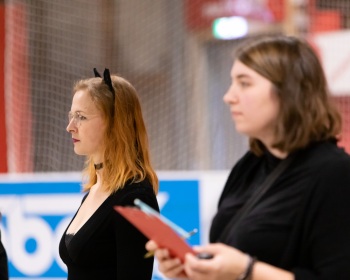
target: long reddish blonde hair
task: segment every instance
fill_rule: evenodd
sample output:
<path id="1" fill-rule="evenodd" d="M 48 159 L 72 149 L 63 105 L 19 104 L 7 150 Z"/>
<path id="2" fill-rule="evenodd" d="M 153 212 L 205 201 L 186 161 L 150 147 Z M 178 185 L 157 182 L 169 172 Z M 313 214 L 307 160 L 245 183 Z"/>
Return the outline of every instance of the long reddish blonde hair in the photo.
<path id="1" fill-rule="evenodd" d="M 73 89 L 74 93 L 80 90 L 86 91 L 91 97 L 97 108 L 101 111 L 106 124 L 106 128 L 104 138 L 104 159 L 102 173 L 103 180 L 102 184 L 106 190 L 112 193 L 123 187 L 128 182 L 139 182 L 148 179 L 153 187 L 155 193 L 158 193 L 158 178 L 151 164 L 150 158 L 148 138 L 140 103 L 136 90 L 128 81 L 121 77 L 116 75 L 111 75 L 112 82 L 115 93 L 115 99 L 107 85 L 103 82 L 101 78 L 93 78 L 81 80 L 76 83 Z M 85 178 L 84 191 L 88 191 L 97 181 L 96 173 L 92 159 L 88 156 L 83 173 Z"/>

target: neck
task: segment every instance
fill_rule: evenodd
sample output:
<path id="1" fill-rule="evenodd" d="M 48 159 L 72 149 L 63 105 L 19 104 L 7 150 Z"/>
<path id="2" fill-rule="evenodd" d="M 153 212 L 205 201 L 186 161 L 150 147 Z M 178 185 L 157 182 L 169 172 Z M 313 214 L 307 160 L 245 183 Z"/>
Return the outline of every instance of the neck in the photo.
<path id="1" fill-rule="evenodd" d="M 280 159 L 283 159 L 287 157 L 288 155 L 288 153 L 287 152 L 283 152 L 278 149 L 269 147 L 267 147 L 267 150 L 274 156 Z"/>
<path id="2" fill-rule="evenodd" d="M 276 157 L 282 159 L 286 158 L 288 156 L 288 152 L 284 152 L 278 149 L 273 147 L 274 139 L 275 138 L 270 135 L 272 134 L 268 134 L 264 136 L 266 137 L 262 137 L 256 138 L 256 139 L 260 140 L 262 143 L 271 154 Z"/>

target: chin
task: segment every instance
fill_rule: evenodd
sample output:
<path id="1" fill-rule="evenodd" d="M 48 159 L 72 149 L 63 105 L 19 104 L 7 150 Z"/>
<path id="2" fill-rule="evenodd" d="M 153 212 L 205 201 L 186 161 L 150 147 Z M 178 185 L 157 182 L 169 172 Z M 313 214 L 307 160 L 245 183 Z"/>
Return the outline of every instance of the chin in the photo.
<path id="1" fill-rule="evenodd" d="M 75 154 L 83 156 L 87 154 L 85 153 L 84 153 L 75 147 L 74 150 Z"/>
<path id="2" fill-rule="evenodd" d="M 254 138 L 258 139 L 258 138 L 255 133 L 250 132 L 252 131 L 241 129 L 236 129 L 237 133 L 239 133 L 239 134 L 249 138 Z"/>
<path id="3" fill-rule="evenodd" d="M 238 133 L 241 134 L 249 136 L 250 132 L 249 134 L 249 130 L 247 130 L 244 126 L 238 125 L 236 124 L 235 128 Z"/>

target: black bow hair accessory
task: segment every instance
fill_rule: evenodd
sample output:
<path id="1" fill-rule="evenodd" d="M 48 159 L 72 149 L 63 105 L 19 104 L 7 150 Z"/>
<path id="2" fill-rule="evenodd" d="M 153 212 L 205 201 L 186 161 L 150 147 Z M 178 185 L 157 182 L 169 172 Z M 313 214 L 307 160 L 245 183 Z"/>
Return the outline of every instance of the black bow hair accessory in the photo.
<path id="1" fill-rule="evenodd" d="M 113 87 L 111 78 L 110 74 L 109 69 L 105 68 L 103 75 L 103 80 L 107 85 L 112 93 L 113 93 L 113 100 L 115 97 L 115 91 Z M 99 77 L 102 78 L 100 74 L 97 70 L 98 69 L 94 68 L 93 69 L 95 76 L 95 77 Z"/>

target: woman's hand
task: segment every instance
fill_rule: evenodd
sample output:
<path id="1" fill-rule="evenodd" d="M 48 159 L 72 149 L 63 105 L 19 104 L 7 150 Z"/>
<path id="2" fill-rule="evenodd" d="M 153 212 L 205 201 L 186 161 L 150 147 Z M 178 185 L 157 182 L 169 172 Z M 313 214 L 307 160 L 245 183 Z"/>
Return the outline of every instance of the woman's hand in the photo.
<path id="1" fill-rule="evenodd" d="M 242 252 L 232 247 L 222 244 L 216 243 L 218 244 L 210 244 L 205 246 L 195 247 L 194 249 L 196 253 L 206 253 L 210 254 L 214 257 L 210 259 L 200 259 L 195 256 L 191 254 L 186 254 L 185 262 L 184 267 L 186 273 L 189 279 L 198 280 L 215 280 L 236 279 L 246 270 L 248 262 L 248 256 Z"/>
<path id="2" fill-rule="evenodd" d="M 158 248 L 157 244 L 152 240 L 151 240 L 146 243 L 146 248 L 147 250 L 152 252 L 153 251 L 156 258 L 157 258 L 159 271 L 165 276 L 169 278 L 174 278 L 187 279 L 187 277 L 184 271 L 184 267 L 180 260 L 177 258 L 171 258 L 167 249 Z"/>
<path id="3" fill-rule="evenodd" d="M 249 256 L 234 248 L 220 243 L 211 244 L 203 246 L 197 246 L 193 248 L 197 255 L 200 254 L 210 255 L 213 257 L 209 259 L 201 259 L 197 256 L 189 253 L 185 255 L 185 264 L 181 264 L 179 259 L 170 257 L 168 250 L 159 248 L 155 242 L 151 240 L 146 245 L 146 249 L 150 251 L 154 251 L 159 264 L 159 271 L 169 278 L 175 278 L 197 280 L 229 280 L 236 279 L 246 271 L 249 261 Z M 252 274 L 254 279 L 285 280 L 291 280 L 295 279 L 293 273 L 262 262 L 256 262 Z"/>
<path id="4" fill-rule="evenodd" d="M 223 244 L 213 244 L 197 247 L 194 248 L 196 253 L 204 253 L 212 255 L 213 259 L 200 259 L 196 256 L 192 254 L 186 254 L 185 264 L 181 264 L 181 261 L 177 258 L 171 258 L 167 249 L 159 248 L 154 241 L 151 240 L 146 243 L 146 249 L 153 252 L 158 261 L 159 267 L 159 271 L 165 276 L 169 278 L 175 278 L 199 280 L 213 280 L 236 279 L 239 275 L 245 271 L 248 261 L 248 256 L 236 249 Z"/>

